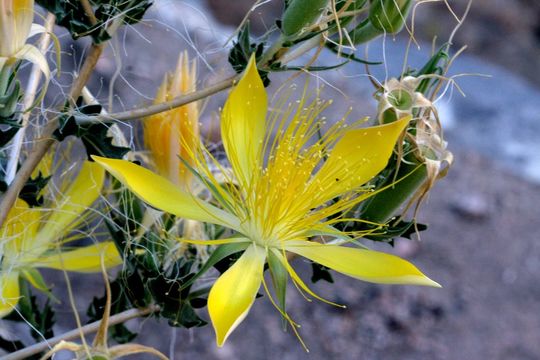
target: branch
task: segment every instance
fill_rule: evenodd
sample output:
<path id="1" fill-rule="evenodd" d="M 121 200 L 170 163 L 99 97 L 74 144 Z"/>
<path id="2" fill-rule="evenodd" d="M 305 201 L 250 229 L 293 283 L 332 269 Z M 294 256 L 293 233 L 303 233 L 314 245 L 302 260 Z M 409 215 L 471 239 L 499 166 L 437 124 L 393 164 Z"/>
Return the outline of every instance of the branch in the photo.
<path id="1" fill-rule="evenodd" d="M 85 325 L 78 329 L 74 329 L 61 335 L 51 338 L 4 356 L 2 360 L 17 360 L 24 359 L 32 355 L 40 353 L 57 344 L 62 340 L 66 341 L 80 337 L 81 333 L 85 335 L 95 332 L 98 330 L 102 321 L 101 320 Z M 111 326 L 123 323 L 131 319 L 145 316 L 155 312 L 159 312 L 160 310 L 159 306 L 154 305 L 141 309 L 130 309 L 110 317 L 109 322 L 109 326 Z"/>
<path id="2" fill-rule="evenodd" d="M 169 101 L 142 108 L 115 113 L 95 115 L 91 116 L 81 114 L 77 114 L 77 123 L 84 124 L 107 121 L 125 121 L 138 119 L 173 109 L 198 100 L 202 99 L 231 87 L 240 79 L 241 74 L 239 74 L 221 81 L 202 90 L 197 91 L 184 95 L 176 97 Z M 320 45 L 321 41 L 323 40 L 322 36 L 316 36 L 305 43 L 282 56 L 281 64 L 285 64 L 292 61 L 306 53 L 312 49 Z M 279 39 L 277 47 L 272 47 L 267 50 L 267 54 L 273 54 L 267 56 L 263 54 L 263 59 L 260 63 L 264 65 L 265 62 L 281 49 L 281 44 Z"/>
<path id="3" fill-rule="evenodd" d="M 241 75 L 236 75 L 219 82 L 204 89 L 173 98 L 172 100 L 142 108 L 115 113 L 95 115 L 96 116 L 88 116 L 81 114 L 77 114 L 77 121 L 81 124 L 114 120 L 117 121 L 123 121 L 137 119 L 163 112 L 170 110 L 207 97 L 229 88 L 239 79 Z"/>
<path id="4" fill-rule="evenodd" d="M 50 120 L 45 126 L 42 136 L 36 140 L 36 144 L 26 159 L 22 164 L 14 179 L 0 201 L 0 229 L 4 223 L 11 208 L 15 202 L 21 190 L 32 173 L 43 157 L 55 141 L 53 134 L 57 128 L 59 123 L 59 116 Z M 81 69 L 79 76 L 75 79 L 68 97 L 68 101 L 73 105 L 81 93 L 97 62 L 103 50 L 104 44 L 93 44 L 87 57 Z"/>

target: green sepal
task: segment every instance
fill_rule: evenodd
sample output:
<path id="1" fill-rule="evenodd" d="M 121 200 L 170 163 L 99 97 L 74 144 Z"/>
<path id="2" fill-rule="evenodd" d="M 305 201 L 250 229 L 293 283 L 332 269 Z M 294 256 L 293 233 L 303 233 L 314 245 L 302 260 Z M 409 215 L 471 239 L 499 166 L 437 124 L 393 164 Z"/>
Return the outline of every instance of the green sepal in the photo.
<path id="1" fill-rule="evenodd" d="M 40 272 L 37 269 L 33 268 L 26 268 L 21 271 L 22 276 L 34 287 L 39 290 L 45 293 L 50 293 L 49 288 L 42 276 Z"/>
<path id="2" fill-rule="evenodd" d="M 246 242 L 244 243 L 235 243 L 220 245 L 214 250 L 209 258 L 197 273 L 196 273 L 185 282 L 181 285 L 181 290 L 188 288 L 190 286 L 199 278 L 210 269 L 219 262 L 230 256 L 234 254 L 242 251 L 246 249 L 251 243 Z"/>
<path id="3" fill-rule="evenodd" d="M 374 196 L 367 200 L 360 216 L 361 219 L 378 223 L 386 223 L 396 212 L 399 208 L 427 179 L 427 169 L 425 164 L 411 164 L 401 163 L 397 175 L 394 179 L 393 173 L 389 174 L 384 185 L 386 188 Z"/>
<path id="4" fill-rule="evenodd" d="M 286 269 L 282 263 L 272 251 L 267 251 L 267 261 L 271 276 L 273 286 L 276 294 L 277 300 L 277 304 L 282 312 L 286 314 L 286 296 L 288 277 L 288 273 Z M 282 325 L 285 330 L 287 325 L 287 320 L 282 316 Z"/>

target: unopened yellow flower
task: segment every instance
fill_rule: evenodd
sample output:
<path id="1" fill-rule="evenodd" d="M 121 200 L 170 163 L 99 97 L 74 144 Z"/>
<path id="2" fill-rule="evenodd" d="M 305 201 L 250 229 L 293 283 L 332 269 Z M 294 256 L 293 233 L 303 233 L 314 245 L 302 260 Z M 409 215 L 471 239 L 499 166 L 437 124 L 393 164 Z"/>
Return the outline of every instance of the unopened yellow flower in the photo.
<path id="1" fill-rule="evenodd" d="M 16 305 L 20 297 L 19 286 L 19 276 L 23 276 L 35 286 L 41 290 L 45 290 L 37 269 L 42 267 L 81 272 L 100 272 L 102 260 L 107 267 L 119 265 L 122 260 L 113 242 L 105 242 L 83 247 L 68 251 L 59 251 L 58 247 L 63 243 L 62 239 L 78 226 L 84 218 L 83 214 L 99 196 L 104 179 L 104 170 L 95 163 L 85 162 L 76 178 L 66 190 L 58 201 L 51 209 L 39 208 L 30 208 L 25 201 L 18 199 L 8 215 L 6 222 L 0 230 L 0 317 L 7 315 Z"/>
<path id="2" fill-rule="evenodd" d="M 197 244 L 217 244 L 240 243 L 245 249 L 240 258 L 217 279 L 209 294 L 208 309 L 216 334 L 218 346 L 222 346 L 229 335 L 244 319 L 251 307 L 263 281 L 264 264 L 268 261 L 273 275 L 288 274 L 297 285 L 312 296 L 316 296 L 299 277 L 287 261 L 286 252 L 295 253 L 342 273 L 368 282 L 438 286 L 410 263 L 395 256 L 371 250 L 342 246 L 352 238 L 332 227 L 336 220 L 330 220 L 335 214 L 349 210 L 371 194 L 369 190 L 361 187 L 381 171 L 386 166 L 398 138 L 407 125 L 408 119 L 376 127 L 361 128 L 359 123 L 347 126 L 343 121 L 333 126 L 317 140 L 321 107 L 318 101 L 308 104 L 300 100 L 295 112 L 292 107 L 271 113 L 267 122 L 267 95 L 252 57 L 242 78 L 230 94 L 222 113 L 221 128 L 224 147 L 235 176 L 226 187 L 220 186 L 210 171 L 199 165 L 206 185 L 223 209 L 203 201 L 148 170 L 127 161 L 93 157 L 132 191 L 152 206 L 181 217 L 222 225 L 232 229 L 238 233 L 234 238 L 208 241 L 185 240 Z M 335 238 L 335 242 L 323 244 L 307 240 L 318 235 Z M 201 164 L 205 156 L 197 156 Z"/>
<path id="3" fill-rule="evenodd" d="M 0 56 L 8 57 L 13 55 L 23 47 L 30 33 L 33 20 L 33 14 L 34 0 L 0 0 Z"/>
<path id="4" fill-rule="evenodd" d="M 156 169 L 160 175 L 164 176 L 177 185 L 187 190 L 192 188 L 193 174 L 179 158 L 183 158 L 191 166 L 195 166 L 188 154 L 193 152 L 200 146 L 199 121 L 199 108 L 197 103 L 192 103 L 161 113 L 150 116 L 144 120 L 144 139 L 154 161 Z M 180 56 L 175 72 L 166 75 L 156 95 L 154 103 L 159 104 L 170 100 L 174 98 L 196 90 L 196 65 L 194 61 L 190 66 L 188 55 L 186 51 Z"/>

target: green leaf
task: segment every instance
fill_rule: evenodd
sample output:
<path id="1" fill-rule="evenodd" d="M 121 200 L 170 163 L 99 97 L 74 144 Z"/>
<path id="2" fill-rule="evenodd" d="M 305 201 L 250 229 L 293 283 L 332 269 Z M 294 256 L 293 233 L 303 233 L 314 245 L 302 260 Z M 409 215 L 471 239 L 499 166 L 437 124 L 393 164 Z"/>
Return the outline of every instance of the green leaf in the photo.
<path id="1" fill-rule="evenodd" d="M 27 202 L 31 206 L 41 206 L 43 203 L 43 198 L 41 192 L 45 187 L 48 183 L 51 177 L 44 177 L 40 171 L 37 177 L 28 179 L 24 186 L 19 194 L 19 198 Z"/>
<path id="2" fill-rule="evenodd" d="M 438 51 L 431 57 L 421 69 L 413 73 L 415 77 L 432 74 L 440 75 L 444 73 L 444 69 L 450 58 L 448 54 L 450 44 L 447 43 L 440 47 Z M 441 80 L 438 78 L 426 78 L 420 82 L 416 90 L 424 94 L 427 94 L 428 90 L 439 82 Z"/>
<path id="3" fill-rule="evenodd" d="M 104 123 L 96 123 L 81 128 L 84 129 L 84 133 L 80 137 L 85 146 L 88 158 L 90 159 L 92 155 L 98 155 L 104 157 L 118 159 L 122 159 L 125 154 L 131 150 L 130 148 L 117 146 L 112 144 L 113 138 L 107 135 L 109 127 Z"/>
<path id="4" fill-rule="evenodd" d="M 339 54 L 341 58 L 342 57 L 352 61 L 368 65 L 379 65 L 383 64 L 383 62 L 371 61 L 366 60 L 356 57 L 354 51 L 353 53 L 349 53 L 341 51 L 338 50 L 338 45 L 335 44 L 330 42 L 325 43 L 326 48 L 327 48 L 336 54 Z"/>
<path id="5" fill-rule="evenodd" d="M 25 279 L 29 282 L 37 289 L 43 292 L 47 293 L 49 292 L 49 288 L 45 281 L 44 280 L 41 274 L 37 269 L 33 268 L 27 268 L 22 270 L 22 274 Z"/>
<path id="6" fill-rule="evenodd" d="M 21 190 L 18 197 L 28 203 L 29 206 L 41 206 L 43 203 L 43 198 L 41 192 L 47 184 L 51 177 L 43 177 L 40 171 L 37 177 L 33 178 L 29 178 Z M 4 179 L 0 179 L 0 194 L 6 191 L 8 187 Z"/>
<path id="7" fill-rule="evenodd" d="M 75 136 L 81 139 L 85 147 L 88 159 L 91 159 L 91 155 L 97 155 L 110 158 L 121 159 L 131 148 L 117 146 L 112 143 L 113 138 L 107 135 L 108 130 L 111 123 L 105 122 L 92 123 L 81 125 L 76 122 L 76 115 L 66 115 L 60 118 L 60 125 L 53 135 L 57 140 L 62 141 L 69 136 Z M 76 110 L 81 113 L 87 115 L 93 115 L 101 113 L 101 105 L 88 105 L 86 106 L 79 106 Z M 77 102 L 80 103 L 81 99 Z"/>
<path id="8" fill-rule="evenodd" d="M 92 25 L 82 6 L 80 1 L 52 0 L 36 0 L 37 3 L 55 15 L 57 24 L 66 28 L 74 39 L 86 36 L 91 36 L 96 45 L 111 38 L 106 29 L 112 20 L 122 17 L 124 24 L 134 24 L 140 21 L 149 7 L 153 4 L 151 0 L 94 0 L 90 2 L 93 8 L 97 23 L 98 24 Z"/>
<path id="9" fill-rule="evenodd" d="M 6 351 L 8 354 L 22 349 L 26 347 L 26 345 L 20 341 L 18 340 L 7 340 L 0 336 L 0 348 Z M 39 354 L 34 356 L 26 358 L 31 360 L 35 359 L 39 359 L 41 357 Z"/>
<path id="10" fill-rule="evenodd" d="M 306 67 L 300 66 L 284 66 L 276 65 L 272 66 L 272 70 L 275 71 L 303 71 L 303 70 L 311 72 L 315 72 L 329 70 L 338 68 L 343 66 L 349 63 L 349 61 L 348 60 L 341 63 L 335 65 L 325 66 L 310 66 Z"/>

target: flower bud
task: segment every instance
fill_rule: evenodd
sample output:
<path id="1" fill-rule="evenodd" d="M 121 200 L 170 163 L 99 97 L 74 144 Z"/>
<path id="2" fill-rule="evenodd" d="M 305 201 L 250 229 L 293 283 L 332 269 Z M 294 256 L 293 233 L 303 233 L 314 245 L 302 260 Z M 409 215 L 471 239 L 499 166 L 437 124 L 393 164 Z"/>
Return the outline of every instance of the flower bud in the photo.
<path id="1" fill-rule="evenodd" d="M 376 28 L 387 33 L 398 33 L 403 27 L 413 2 L 412 0 L 372 0 L 370 5 L 369 18 L 370 23 Z"/>
<path id="2" fill-rule="evenodd" d="M 335 5 L 335 9 L 338 13 L 343 11 L 347 12 L 351 12 L 353 13 L 363 8 L 367 2 L 367 0 L 353 0 L 350 2 L 347 0 L 336 0 Z M 355 19 L 355 14 L 350 16 L 340 16 L 339 23 L 342 28 L 348 25 L 352 21 Z M 343 7 L 347 5 L 347 9 Z"/>
<path id="3" fill-rule="evenodd" d="M 377 28 L 373 26 L 370 21 L 366 19 L 358 25 L 351 31 L 350 30 L 349 36 L 353 43 L 356 45 L 365 43 L 383 34 L 384 32 Z"/>
<path id="4" fill-rule="evenodd" d="M 162 175 L 178 185 L 190 189 L 192 180 L 192 172 L 186 165 L 194 166 L 192 159 L 200 144 L 199 125 L 199 109 L 197 103 L 191 103 L 174 109 L 147 117 L 144 122 L 144 136 L 147 147 L 150 151 L 157 171 Z M 196 90 L 196 70 L 195 63 L 190 63 L 186 52 L 180 55 L 177 67 L 174 73 L 166 75 L 156 95 L 154 103 L 162 103 L 177 97 Z"/>
<path id="5" fill-rule="evenodd" d="M 23 47 L 30 33 L 33 19 L 33 14 L 34 0 L 1 0 L 0 5 L 0 57 L 10 57 Z"/>
<path id="6" fill-rule="evenodd" d="M 290 0 L 282 18 L 282 31 L 284 35 L 289 36 L 295 35 L 307 26 L 312 24 L 323 12 L 326 8 L 328 0 Z"/>

